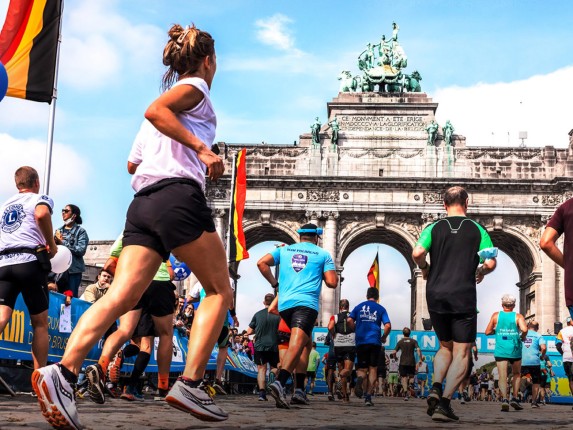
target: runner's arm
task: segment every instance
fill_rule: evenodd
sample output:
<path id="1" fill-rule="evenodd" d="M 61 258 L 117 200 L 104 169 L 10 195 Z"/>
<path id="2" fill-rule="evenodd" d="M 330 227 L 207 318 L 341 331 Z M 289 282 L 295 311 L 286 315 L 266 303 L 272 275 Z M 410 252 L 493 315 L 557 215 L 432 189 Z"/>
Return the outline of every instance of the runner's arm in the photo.
<path id="1" fill-rule="evenodd" d="M 57 245 L 56 245 L 53 233 L 53 227 L 51 217 L 51 212 L 50 207 L 45 204 L 37 204 L 35 208 L 34 215 L 35 220 L 44 238 L 49 249 L 50 258 L 53 258 L 57 251 Z"/>
<path id="2" fill-rule="evenodd" d="M 333 289 L 338 287 L 338 276 L 335 270 L 330 270 L 323 273 L 323 278 L 327 286 L 328 287 Z"/>
<path id="3" fill-rule="evenodd" d="M 524 318 L 522 314 L 517 314 L 517 325 L 521 332 L 521 338 L 523 342 L 527 336 L 528 328 Z"/>
<path id="4" fill-rule="evenodd" d="M 388 336 L 391 331 L 391 323 L 389 322 L 385 324 L 384 325 L 384 331 L 382 337 L 381 336 L 382 343 L 385 343 Z"/>
<path id="5" fill-rule="evenodd" d="M 563 254 L 560 249 L 556 246 L 556 242 L 560 235 L 554 228 L 550 227 L 546 227 L 541 237 L 540 242 L 540 247 L 549 257 L 552 260 L 561 267 L 564 268 L 564 259 Z"/>
<path id="6" fill-rule="evenodd" d="M 495 312 L 492 316 L 486 328 L 484 333 L 489 336 L 495 334 L 495 327 L 497 322 L 498 312 Z"/>
<path id="7" fill-rule="evenodd" d="M 274 258 L 271 254 L 267 254 L 257 261 L 257 266 L 260 272 L 274 289 L 278 284 L 278 282 L 271 271 L 271 267 L 276 265 L 275 264 Z"/>

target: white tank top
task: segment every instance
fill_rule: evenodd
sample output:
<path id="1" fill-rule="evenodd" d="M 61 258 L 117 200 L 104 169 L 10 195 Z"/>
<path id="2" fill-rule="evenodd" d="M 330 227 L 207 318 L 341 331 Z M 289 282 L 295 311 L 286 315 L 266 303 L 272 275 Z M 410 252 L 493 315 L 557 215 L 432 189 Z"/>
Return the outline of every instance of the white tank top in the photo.
<path id="1" fill-rule="evenodd" d="M 186 178 L 194 180 L 204 189 L 205 185 L 205 174 L 206 166 L 199 160 L 195 151 L 164 135 L 160 132 L 148 121 L 144 120 L 132 146 L 128 159 L 132 163 L 139 165 L 131 181 L 132 187 L 136 192 L 163 179 L 172 178 Z M 201 91 L 204 95 L 203 100 L 191 110 L 180 112 L 177 116 L 180 122 L 210 149 L 215 138 L 216 124 L 216 116 L 210 100 L 210 93 L 207 83 L 201 78 L 192 77 L 183 79 L 175 83 L 174 87 L 180 85 L 192 85 Z"/>
<path id="2" fill-rule="evenodd" d="M 45 245 L 46 241 L 37 224 L 35 218 L 35 209 L 37 205 L 44 204 L 48 206 L 51 214 L 54 205 L 52 199 L 48 196 L 28 192 L 26 193 L 18 193 L 5 202 L 1 208 L 0 233 L 0 251 L 16 248 L 34 248 L 39 245 Z M 36 256 L 28 253 L 9 253 L 11 254 L 0 255 L 0 267 L 28 262 L 36 260 Z"/>

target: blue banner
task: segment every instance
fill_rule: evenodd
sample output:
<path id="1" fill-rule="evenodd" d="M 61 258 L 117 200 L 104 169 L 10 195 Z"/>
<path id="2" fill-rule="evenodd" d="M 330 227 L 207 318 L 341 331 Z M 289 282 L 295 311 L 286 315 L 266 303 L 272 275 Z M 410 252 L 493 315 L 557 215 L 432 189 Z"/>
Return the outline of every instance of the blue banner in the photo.
<path id="1" fill-rule="evenodd" d="M 84 312 L 92 305 L 88 302 L 73 298 L 71 305 L 66 308 L 64 295 L 58 293 L 50 292 L 50 300 L 48 314 L 49 342 L 49 352 L 48 361 L 57 363 L 61 360 L 71 332 Z M 0 336 L 0 359 L 6 359 L 32 361 L 31 347 L 33 334 L 29 313 L 20 294 L 17 300 L 11 319 Z M 257 378 L 257 366 L 243 353 L 236 353 L 229 348 L 225 369 L 231 371 L 239 372 L 253 378 Z M 173 336 L 173 354 L 170 372 L 183 372 L 187 355 L 188 339 L 181 336 L 176 329 Z M 100 340 L 90 351 L 84 363 L 84 367 L 97 362 L 102 352 L 103 340 Z M 155 338 L 155 347 L 146 371 L 150 373 L 157 372 L 157 354 L 158 338 Z M 207 370 L 215 370 L 218 348 L 215 346 L 207 366 Z M 122 370 L 130 371 L 135 358 L 127 359 Z M 69 325 L 61 320 L 67 320 L 69 316 Z"/>

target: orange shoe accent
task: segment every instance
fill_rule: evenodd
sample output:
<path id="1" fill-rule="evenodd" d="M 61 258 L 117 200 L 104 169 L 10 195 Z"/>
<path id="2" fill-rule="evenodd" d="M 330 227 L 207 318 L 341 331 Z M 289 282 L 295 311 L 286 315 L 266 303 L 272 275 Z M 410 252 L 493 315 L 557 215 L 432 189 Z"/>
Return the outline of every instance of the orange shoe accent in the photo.
<path id="1" fill-rule="evenodd" d="M 33 389 L 37 395 L 39 405 L 44 417 L 53 428 L 58 429 L 65 429 L 74 428 L 62 414 L 54 405 L 50 406 L 44 403 L 43 397 L 52 405 L 52 400 L 49 394 L 48 388 L 44 382 L 41 373 L 34 371 L 31 378 Z"/>
<path id="2" fill-rule="evenodd" d="M 104 375 L 106 375 L 111 361 L 109 357 L 101 356 L 100 357 L 99 361 L 98 359 L 98 364 L 100 365 Z"/>

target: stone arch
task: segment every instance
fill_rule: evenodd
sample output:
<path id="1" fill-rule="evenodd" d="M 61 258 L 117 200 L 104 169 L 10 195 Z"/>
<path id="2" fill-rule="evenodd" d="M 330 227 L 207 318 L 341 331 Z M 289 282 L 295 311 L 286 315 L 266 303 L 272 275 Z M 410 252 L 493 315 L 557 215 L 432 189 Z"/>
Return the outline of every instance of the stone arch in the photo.
<path id="1" fill-rule="evenodd" d="M 520 279 L 522 282 L 529 278 L 533 272 L 538 270 L 541 266 L 541 259 L 537 248 L 530 238 L 518 229 L 510 226 L 504 226 L 503 229 L 498 230 L 488 226 L 488 232 L 495 246 L 508 255 L 516 266 Z"/>
<path id="2" fill-rule="evenodd" d="M 353 229 L 353 231 L 341 238 L 338 251 L 342 267 L 345 261 L 351 253 L 361 246 L 370 243 L 380 243 L 388 245 L 397 250 L 406 260 L 411 270 L 414 271 L 415 265 L 411 257 L 412 251 L 416 241 L 412 234 L 401 227 L 396 225 L 387 225 L 383 227 L 377 227 L 373 224 L 364 224 Z"/>
<path id="3" fill-rule="evenodd" d="M 244 223 L 244 231 L 247 248 L 248 249 L 262 242 L 271 241 L 283 242 L 289 245 L 296 242 L 298 238 L 298 235 L 294 229 L 285 223 L 278 221 L 274 221 L 268 224 L 264 224 L 260 222 L 253 221 Z"/>

